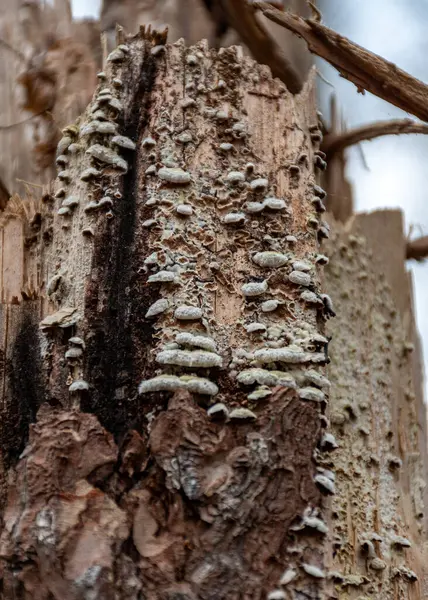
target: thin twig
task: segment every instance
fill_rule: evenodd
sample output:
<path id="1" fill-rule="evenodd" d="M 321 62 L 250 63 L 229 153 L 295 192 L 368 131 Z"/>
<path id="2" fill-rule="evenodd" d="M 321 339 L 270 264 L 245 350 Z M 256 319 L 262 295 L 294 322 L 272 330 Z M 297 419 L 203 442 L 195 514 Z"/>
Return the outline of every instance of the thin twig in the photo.
<path id="1" fill-rule="evenodd" d="M 16 122 L 8 125 L 0 125 L 0 131 L 5 131 L 22 125 L 27 123 L 33 119 L 39 116 L 41 116 L 45 114 L 49 114 L 49 111 L 44 110 L 37 113 L 33 114 L 26 118 L 21 121 Z"/>
<path id="2" fill-rule="evenodd" d="M 35 187 L 41 188 L 45 187 L 41 184 L 33 183 L 26 180 L 19 178 L 14 179 L 18 182 Z"/>
<path id="3" fill-rule="evenodd" d="M 428 257 L 428 236 L 424 236 L 407 242 L 406 247 L 406 259 L 412 259 L 420 261 Z"/>
<path id="4" fill-rule="evenodd" d="M 357 144 L 363 141 L 371 140 L 382 136 L 402 134 L 428 134 L 428 124 L 422 123 L 418 123 L 410 119 L 403 119 L 401 120 L 393 120 L 373 123 L 338 134 L 332 134 L 325 136 L 322 146 L 322 150 L 326 153 L 328 158 L 350 146 Z"/>
<path id="5" fill-rule="evenodd" d="M 4 39 L 0 38 L 0 46 L 2 46 L 10 51 L 18 57 L 21 61 L 26 62 L 27 62 L 27 60 L 25 56 L 18 50 L 12 46 L 7 42 Z"/>
<path id="6" fill-rule="evenodd" d="M 305 40 L 311 52 L 323 58 L 336 68 L 342 76 L 355 84 L 359 92 L 366 90 L 424 121 L 428 121 L 428 86 L 399 68 L 394 64 L 356 44 L 327 27 L 311 19 L 306 19 L 288 12 L 282 12 L 275 9 L 264 2 L 256 1 L 251 4 L 257 9 L 261 10 L 265 17 L 293 32 Z"/>

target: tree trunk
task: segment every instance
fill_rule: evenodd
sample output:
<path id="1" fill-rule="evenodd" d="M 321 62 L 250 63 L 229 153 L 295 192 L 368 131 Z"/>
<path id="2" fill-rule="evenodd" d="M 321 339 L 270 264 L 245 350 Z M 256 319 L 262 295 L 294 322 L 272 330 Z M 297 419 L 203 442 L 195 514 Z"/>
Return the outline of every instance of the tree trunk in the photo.
<path id="1" fill-rule="evenodd" d="M 351 486 L 342 472 L 362 456 L 350 449 L 345 422 L 354 405 L 343 406 L 343 424 L 332 419 L 345 448 L 338 463 L 339 500 L 330 511 L 335 488 L 333 452 L 338 444 L 328 429 L 327 403 L 330 384 L 324 373 L 329 354 L 324 321 L 335 314 L 329 297 L 321 291 L 319 268 L 328 261 L 318 247 L 330 229 L 321 219 L 323 190 L 316 185 L 315 167 L 320 139 L 312 76 L 300 96 L 293 96 L 263 67 L 244 57 L 239 49 L 209 50 L 203 42 L 187 50 L 181 42 L 166 47 L 163 35 L 143 31 L 111 53 L 93 101 L 75 128 L 71 127 L 60 142 L 62 166 L 53 190 L 40 201 L 13 199 L 2 219 L 2 422 L 1 426 L 3 527 L 0 548 L 3 600 L 154 599 L 176 600 L 365 598 L 366 591 L 378 598 L 422 598 L 412 582 L 423 570 L 418 564 L 407 567 L 379 554 L 378 539 L 365 530 L 378 532 L 379 512 L 363 510 L 372 500 L 369 487 Z M 397 454 L 382 458 L 382 500 L 396 512 Z M 414 534 L 411 512 L 401 521 L 385 509 L 382 521 L 399 536 Z M 344 532 L 354 513 L 344 513 L 343 502 L 353 505 L 353 490 L 360 507 L 357 523 Z M 387 542 L 404 553 L 405 541 L 388 537 Z M 345 334 L 339 357 L 352 355 Z M 354 470 L 350 484 L 365 475 Z M 349 380 L 359 380 L 350 365 Z M 332 370 L 339 388 L 341 374 Z"/>

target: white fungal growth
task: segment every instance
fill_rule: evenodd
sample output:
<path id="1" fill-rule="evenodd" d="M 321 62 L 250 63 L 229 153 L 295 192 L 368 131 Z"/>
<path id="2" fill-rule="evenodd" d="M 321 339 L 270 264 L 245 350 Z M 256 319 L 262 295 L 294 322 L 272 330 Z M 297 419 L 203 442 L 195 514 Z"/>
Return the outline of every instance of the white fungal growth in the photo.
<path id="1" fill-rule="evenodd" d="M 298 390 L 298 394 L 301 399 L 310 401 L 321 402 L 325 400 L 325 394 L 320 390 L 316 388 L 312 387 L 307 387 Z"/>
<path id="2" fill-rule="evenodd" d="M 121 49 L 117 48 L 111 52 L 108 56 L 107 58 L 107 62 L 122 62 L 125 58 L 125 54 Z"/>
<path id="3" fill-rule="evenodd" d="M 297 571 L 296 570 L 292 568 L 288 568 L 283 574 L 279 582 L 281 586 L 285 586 L 289 584 L 297 575 Z"/>
<path id="4" fill-rule="evenodd" d="M 215 114 L 215 118 L 220 121 L 224 121 L 228 119 L 229 117 L 228 113 L 227 112 L 222 110 L 218 110 Z"/>
<path id="5" fill-rule="evenodd" d="M 112 144 L 116 145 L 122 148 L 130 150 L 135 150 L 136 148 L 136 144 L 129 138 L 125 136 L 121 135 L 116 135 L 111 140 Z"/>
<path id="6" fill-rule="evenodd" d="M 111 98 L 113 99 L 109 99 L 108 103 L 109 107 L 117 111 L 117 112 L 121 112 L 123 108 L 122 103 L 116 98 Z"/>
<path id="7" fill-rule="evenodd" d="M 238 139 L 245 138 L 248 134 L 245 124 L 241 122 L 236 122 L 232 127 L 232 132 L 235 138 Z"/>
<path id="8" fill-rule="evenodd" d="M 165 46 L 163 45 L 155 45 L 150 51 L 150 53 L 154 56 L 156 56 L 164 52 L 165 50 Z"/>
<path id="9" fill-rule="evenodd" d="M 74 337 L 69 338 L 68 342 L 73 345 L 82 347 L 84 350 L 85 346 L 85 343 L 83 339 L 77 336 L 72 336 Z"/>
<path id="10" fill-rule="evenodd" d="M 297 271 L 292 271 L 288 277 L 288 280 L 293 283 L 297 285 L 305 286 L 309 286 L 311 283 L 311 277 L 307 273 L 300 271 L 295 270 Z"/>
<path id="11" fill-rule="evenodd" d="M 202 318 L 202 310 L 198 307 L 187 305 L 182 305 L 177 308 L 174 313 L 174 317 L 179 320 L 196 320 Z"/>
<path id="12" fill-rule="evenodd" d="M 252 258 L 253 262 L 259 266 L 265 268 L 276 268 L 284 266 L 288 261 L 288 257 L 280 252 L 270 251 L 266 251 L 264 252 L 259 252 L 253 255 Z"/>
<path id="13" fill-rule="evenodd" d="M 71 348 L 65 352 L 65 358 L 68 359 L 75 359 L 81 357 L 83 353 L 82 349 L 78 347 L 73 347 Z"/>
<path id="14" fill-rule="evenodd" d="M 123 172 L 126 172 L 128 167 L 127 163 L 125 160 L 118 156 L 116 152 L 100 144 L 95 144 L 91 146 L 85 152 L 101 162 L 108 164 L 118 169 Z"/>
<path id="15" fill-rule="evenodd" d="M 75 380 L 69 387 L 69 392 L 71 393 L 90 390 L 89 389 L 89 385 L 86 381 L 82 380 Z"/>
<path id="16" fill-rule="evenodd" d="M 324 304 L 321 297 L 317 294 L 308 290 L 306 290 L 301 293 L 300 298 L 301 299 L 306 302 L 310 304 L 315 304 L 323 306 Z"/>
<path id="17" fill-rule="evenodd" d="M 190 183 L 191 177 L 189 173 L 179 168 L 162 167 L 158 172 L 159 178 L 165 182 L 180 185 L 185 185 Z"/>
<path id="18" fill-rule="evenodd" d="M 276 310 L 281 303 L 280 301 L 272 299 L 273 300 L 268 300 L 262 303 L 261 308 L 262 312 L 272 312 Z"/>
<path id="19" fill-rule="evenodd" d="M 247 325 L 246 324 L 245 328 L 248 333 L 257 333 L 264 332 L 266 331 L 266 327 L 263 323 L 254 322 Z"/>
<path id="20" fill-rule="evenodd" d="M 384 570 L 387 566 L 385 562 L 381 559 L 379 557 L 375 557 L 370 561 L 369 566 L 372 570 L 380 571 Z"/>
<path id="21" fill-rule="evenodd" d="M 63 216 L 70 215 L 71 213 L 70 209 L 67 207 L 61 207 L 57 212 L 58 215 Z"/>
<path id="22" fill-rule="evenodd" d="M 69 196 L 63 200 L 62 205 L 64 207 L 74 208 L 75 207 L 79 204 L 79 198 L 75 196 Z"/>
<path id="23" fill-rule="evenodd" d="M 176 213 L 181 215 L 184 216 L 191 216 L 193 213 L 193 208 L 191 205 L 187 204 L 178 204 L 175 209 Z"/>
<path id="24" fill-rule="evenodd" d="M 197 56 L 190 54 L 189 54 L 186 59 L 187 64 L 190 66 L 194 66 L 198 64 L 198 60 Z"/>
<path id="25" fill-rule="evenodd" d="M 313 355 L 305 352 L 287 347 L 282 347 L 278 348 L 269 348 L 257 350 L 254 353 L 254 359 L 261 364 L 267 364 L 277 362 L 294 363 L 296 364 L 310 362 Z"/>
<path id="26" fill-rule="evenodd" d="M 196 105 L 196 101 L 192 98 L 188 97 L 184 98 L 183 98 L 180 103 L 180 106 L 184 109 L 195 106 Z"/>
<path id="27" fill-rule="evenodd" d="M 99 205 L 96 201 L 92 200 L 84 207 L 85 212 L 90 212 L 99 209 Z"/>
<path id="28" fill-rule="evenodd" d="M 314 385 L 323 389 L 328 389 L 331 385 L 329 380 L 321 374 L 311 369 L 305 372 L 305 380 Z"/>
<path id="29" fill-rule="evenodd" d="M 224 152 L 229 152 L 233 150 L 234 148 L 233 144 L 229 143 L 221 143 L 219 147 L 220 150 Z"/>
<path id="30" fill-rule="evenodd" d="M 246 219 L 246 215 L 244 213 L 238 212 L 236 213 L 228 213 L 222 218 L 222 222 L 226 224 L 235 224 L 244 223 Z"/>
<path id="31" fill-rule="evenodd" d="M 271 395 L 272 391 L 268 388 L 264 386 L 256 388 L 252 393 L 250 393 L 247 397 L 248 399 L 252 401 L 257 401 L 265 398 Z"/>
<path id="32" fill-rule="evenodd" d="M 66 188 L 62 187 L 58 189 L 54 196 L 56 198 L 60 198 L 64 196 L 65 196 L 66 192 Z"/>
<path id="33" fill-rule="evenodd" d="M 211 337 L 200 335 L 195 335 L 189 332 L 183 332 L 177 334 L 175 338 L 176 342 L 181 345 L 187 345 L 201 348 L 208 351 L 213 352 L 217 352 L 215 341 Z"/>
<path id="34" fill-rule="evenodd" d="M 321 440 L 321 448 L 324 449 L 336 449 L 339 447 L 333 434 L 325 432 Z"/>
<path id="35" fill-rule="evenodd" d="M 229 412 L 228 409 L 224 403 L 216 403 L 207 410 L 207 415 L 212 419 L 225 419 L 229 416 Z"/>
<path id="36" fill-rule="evenodd" d="M 333 481 L 325 475 L 321 474 L 317 474 L 314 478 L 315 484 L 316 482 L 323 492 L 333 495 L 335 494 L 335 485 Z"/>
<path id="37" fill-rule="evenodd" d="M 167 299 L 163 298 L 161 298 L 151 305 L 147 311 L 145 315 L 145 318 L 150 318 L 158 315 L 161 314 L 166 311 L 169 307 L 169 303 Z"/>
<path id="38" fill-rule="evenodd" d="M 250 187 L 252 191 L 262 192 L 266 190 L 269 184 L 268 180 L 264 178 L 259 178 L 254 180 L 250 183 Z"/>
<path id="39" fill-rule="evenodd" d="M 261 385 L 274 386 L 279 385 L 293 389 L 297 386 L 295 380 L 289 373 L 278 371 L 272 371 L 256 368 L 251 368 L 240 372 L 237 376 L 237 381 L 243 385 L 250 385 L 257 383 Z"/>
<path id="40" fill-rule="evenodd" d="M 243 173 L 236 171 L 232 171 L 227 174 L 226 179 L 227 182 L 235 185 L 236 184 L 240 183 L 245 181 L 245 177 Z"/>
<path id="41" fill-rule="evenodd" d="M 410 548 L 412 545 L 410 541 L 408 539 L 401 536 L 394 536 L 391 541 L 391 545 L 397 547 Z"/>
<path id="42" fill-rule="evenodd" d="M 148 279 L 148 283 L 178 283 L 179 279 L 178 274 L 170 271 L 164 271 L 164 270 L 152 275 Z"/>
<path id="43" fill-rule="evenodd" d="M 63 154 L 61 155 L 59 155 L 56 159 L 56 164 L 59 165 L 66 165 L 69 163 L 69 159 Z"/>
<path id="44" fill-rule="evenodd" d="M 88 181 L 93 178 L 101 175 L 101 171 L 98 170 L 93 167 L 89 167 L 91 168 L 86 169 L 81 173 L 80 178 L 83 181 Z"/>
<path id="45" fill-rule="evenodd" d="M 67 151 L 71 154 L 77 154 L 81 149 L 82 151 L 82 147 L 81 145 L 76 143 L 71 143 Z"/>
<path id="46" fill-rule="evenodd" d="M 267 600 L 286 600 L 286 595 L 283 590 L 275 589 L 268 593 L 267 598 Z"/>
<path id="47" fill-rule="evenodd" d="M 293 270 L 297 271 L 306 272 L 310 272 L 312 269 L 312 264 L 308 262 L 303 260 L 301 260 L 293 262 Z"/>
<path id="48" fill-rule="evenodd" d="M 314 565 L 311 565 L 306 563 L 302 563 L 302 567 L 305 572 L 309 575 L 315 578 L 322 579 L 326 577 L 325 572 L 318 567 Z"/>
<path id="49" fill-rule="evenodd" d="M 72 142 L 72 138 L 69 136 L 64 136 L 59 140 L 57 148 L 57 155 L 61 155 L 65 153 L 68 149 L 70 145 Z"/>
<path id="50" fill-rule="evenodd" d="M 64 181 L 69 182 L 71 181 L 71 174 L 69 170 L 63 170 L 58 173 L 58 178 Z"/>
<path id="51" fill-rule="evenodd" d="M 315 529 L 321 533 L 326 534 L 328 533 L 328 528 L 325 522 L 317 517 L 311 516 L 305 516 L 303 520 L 304 525 L 311 528 Z"/>
<path id="52" fill-rule="evenodd" d="M 142 147 L 145 148 L 151 148 L 155 146 L 156 146 L 156 140 L 150 136 L 148 137 L 146 137 L 142 142 Z"/>
<path id="53" fill-rule="evenodd" d="M 182 376 L 180 377 L 173 375 L 162 374 L 151 379 L 141 382 L 138 388 L 139 395 L 140 394 L 148 393 L 158 391 L 175 391 L 178 389 L 184 389 L 194 393 L 211 396 L 218 393 L 218 387 L 208 379 L 190 375 L 191 376 Z"/>
<path id="54" fill-rule="evenodd" d="M 245 204 L 245 211 L 251 214 L 256 214 L 262 212 L 266 206 L 262 203 L 258 202 L 249 202 Z"/>
<path id="55" fill-rule="evenodd" d="M 115 133 L 117 128 L 116 124 L 111 122 L 103 121 L 95 121 L 93 122 L 94 124 L 95 132 L 100 134 L 107 135 L 111 135 Z"/>
<path id="56" fill-rule="evenodd" d="M 99 206 L 100 208 L 105 206 L 112 207 L 113 205 L 113 201 L 111 197 L 109 196 L 105 196 L 101 198 L 99 202 Z"/>
<path id="57" fill-rule="evenodd" d="M 257 417 L 255 413 L 248 409 L 244 408 L 235 408 L 230 412 L 229 416 L 230 420 L 239 421 L 253 421 L 257 419 Z"/>
<path id="58" fill-rule="evenodd" d="M 189 143 L 193 141 L 193 139 L 192 135 L 188 132 L 184 132 L 177 136 L 177 142 L 182 143 L 180 144 L 185 144 Z"/>
<path id="59" fill-rule="evenodd" d="M 264 207 L 268 208 L 271 210 L 284 210 L 286 207 L 286 202 L 282 199 L 273 197 L 269 197 L 265 199 L 263 203 Z"/>
<path id="60" fill-rule="evenodd" d="M 199 350 L 192 351 L 186 350 L 164 350 L 157 355 L 156 360 L 159 364 L 198 368 L 222 367 L 222 360 L 221 356 L 215 353 Z"/>
<path id="61" fill-rule="evenodd" d="M 241 290 L 244 296 L 249 297 L 255 297 L 264 294 L 268 288 L 268 284 L 266 280 L 259 282 L 253 282 L 247 283 L 241 286 Z"/>
<path id="62" fill-rule="evenodd" d="M 318 254 L 315 258 L 315 262 L 320 265 L 327 265 L 329 262 L 329 258 L 326 256 L 322 254 Z"/>

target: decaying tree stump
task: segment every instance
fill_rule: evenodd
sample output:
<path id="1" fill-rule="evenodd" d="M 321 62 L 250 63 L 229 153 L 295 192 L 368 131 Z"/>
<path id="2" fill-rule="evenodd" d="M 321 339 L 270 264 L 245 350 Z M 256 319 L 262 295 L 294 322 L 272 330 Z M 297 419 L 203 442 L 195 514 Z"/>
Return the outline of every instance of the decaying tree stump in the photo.
<path id="1" fill-rule="evenodd" d="M 1 316 L 2 348 L 1 498 L 4 521 L 0 539 L 1 597 L 44 600 L 111 599 L 221 600 L 228 599 L 421 598 L 423 528 L 414 527 L 415 516 L 394 497 L 401 485 L 416 489 L 422 462 L 401 481 L 393 428 L 373 397 L 371 419 L 353 428 L 365 398 L 355 397 L 359 376 L 364 377 L 364 397 L 370 389 L 370 373 L 354 370 L 345 320 L 331 372 L 336 386 L 334 411 L 329 418 L 330 383 L 324 369 L 329 360 L 325 323 L 335 309 L 320 283 L 322 267 L 329 262 L 319 245 L 330 233 L 322 218 L 324 193 L 314 177 L 321 142 L 312 76 L 299 96 L 291 96 L 267 69 L 244 57 L 238 48 L 210 50 L 204 42 L 188 49 L 180 42 L 166 47 L 164 35 L 143 30 L 110 53 L 92 103 L 79 121 L 66 130 L 58 148 L 60 171 L 52 191 L 40 200 L 14 198 L 1 218 L 2 293 Z M 387 436 L 378 465 L 375 450 L 364 447 L 364 439 L 379 428 Z M 368 484 L 351 486 L 368 472 L 379 475 L 381 488 L 374 500 Z M 410 564 L 404 560 L 408 536 L 419 545 Z M 332 264 L 325 281 L 342 296 Z M 387 303 L 376 312 L 376 328 L 392 310 Z M 376 383 L 375 396 L 392 375 L 392 365 Z M 401 334 L 394 338 L 404 361 L 411 348 L 403 344 Z M 362 290 L 366 280 L 357 268 L 355 276 Z M 371 504 L 380 499 L 387 505 L 383 513 Z M 330 506 L 335 492 L 335 464 L 339 498 Z M 418 433 L 406 445 L 415 452 Z M 328 426 L 330 417 L 342 449 Z M 369 369 L 379 363 L 360 360 Z M 345 509 L 358 502 L 358 512 Z M 360 248 L 359 260 L 368 260 Z"/>

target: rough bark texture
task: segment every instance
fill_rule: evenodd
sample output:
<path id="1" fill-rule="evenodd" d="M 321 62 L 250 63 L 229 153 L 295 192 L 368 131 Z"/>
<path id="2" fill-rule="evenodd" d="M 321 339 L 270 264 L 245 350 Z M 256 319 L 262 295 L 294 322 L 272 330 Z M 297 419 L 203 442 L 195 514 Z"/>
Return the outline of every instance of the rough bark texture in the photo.
<path id="1" fill-rule="evenodd" d="M 425 598 L 428 593 L 426 577 L 426 482 L 427 465 L 426 436 L 426 408 L 423 402 L 419 340 L 414 324 L 411 280 L 404 267 L 405 245 L 401 211 L 380 211 L 354 217 L 344 228 L 335 223 L 327 252 L 331 258 L 325 273 L 325 285 L 331 293 L 338 315 L 332 328 L 333 337 L 330 353 L 329 379 L 333 382 L 330 397 L 330 422 L 341 449 L 334 454 L 337 492 L 332 505 L 332 521 L 334 533 L 332 575 L 343 598 Z"/>
<path id="2" fill-rule="evenodd" d="M 420 352 L 414 321 L 400 214 L 396 212 L 357 217 L 343 226 L 334 223 L 335 236 L 321 252 L 318 243 L 328 235 L 328 226 L 320 219 L 323 191 L 316 185 L 315 168 L 323 165 L 312 77 L 299 97 L 290 96 L 270 74 L 234 48 L 215 52 L 202 43 L 188 50 L 181 42 L 165 47 L 162 35 L 142 33 L 111 54 L 94 98 L 84 116 L 63 137 L 60 154 L 67 158 L 50 195 L 12 199 L 1 218 L 1 394 L 2 400 L 0 490 L 2 521 L 0 544 L 0 598 L 139 600 L 270 599 L 420 600 L 426 596 L 424 491 L 427 468 L 425 410 L 422 402 Z M 319 292 L 330 291 L 339 316 L 328 327 L 335 336 L 330 346 L 324 331 L 326 317 L 333 315 L 332 300 Z M 325 276 L 318 271 L 331 255 Z M 329 352 L 329 381 L 324 375 Z"/>
<path id="3" fill-rule="evenodd" d="M 321 464 L 320 442 L 326 425 L 325 410 L 329 384 L 323 375 L 328 340 L 322 334 L 324 320 L 332 311 L 320 295 L 318 266 L 324 263 L 317 240 L 328 232 L 316 211 L 323 191 L 315 187 L 313 156 L 320 142 L 312 78 L 301 95 L 294 98 L 262 67 L 243 57 L 239 48 L 211 52 L 204 43 L 187 50 L 181 42 L 164 48 L 162 36 L 142 34 L 110 55 L 96 95 L 76 129 L 70 128 L 60 146 L 68 161 L 52 191 L 30 218 L 16 198 L 18 216 L 5 218 L 3 252 L 22 253 L 22 279 L 11 277 L 3 308 L 5 367 L 3 382 L 4 421 L 1 431 L 4 470 L 3 489 L 8 489 L 0 547 L 4 598 L 216 598 L 264 598 L 288 579 L 292 598 L 319 598 L 332 592 L 332 582 L 326 579 L 328 498 L 334 489 L 333 474 Z M 24 248 L 14 249 L 7 228 L 34 232 Z M 22 282 L 35 277 L 34 292 L 22 300 Z"/>

